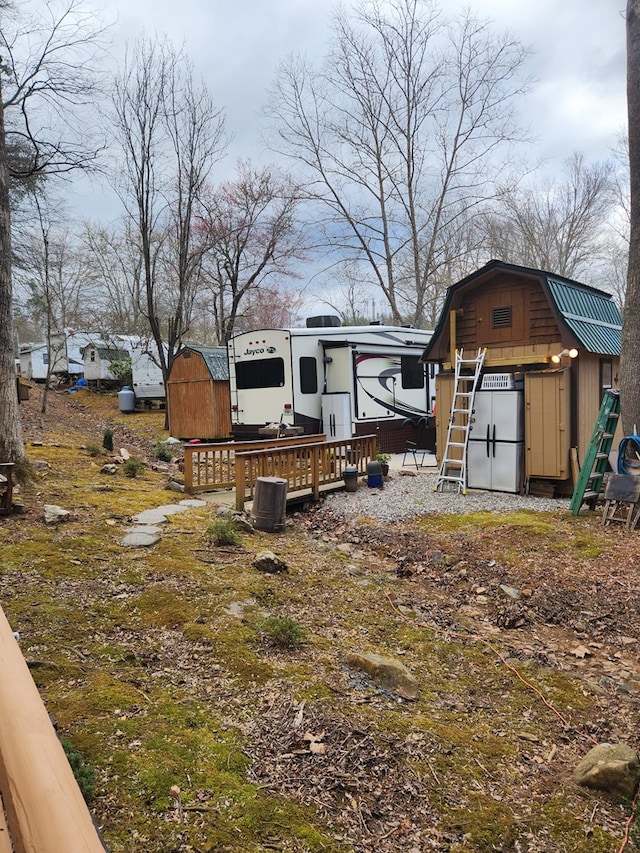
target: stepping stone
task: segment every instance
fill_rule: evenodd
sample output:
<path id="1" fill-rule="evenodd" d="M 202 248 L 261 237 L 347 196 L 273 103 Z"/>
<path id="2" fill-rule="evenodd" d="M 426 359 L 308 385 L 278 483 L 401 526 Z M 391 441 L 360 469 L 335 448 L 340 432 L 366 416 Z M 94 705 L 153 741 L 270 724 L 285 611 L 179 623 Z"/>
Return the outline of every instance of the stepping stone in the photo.
<path id="1" fill-rule="evenodd" d="M 207 502 L 202 500 L 196 499 L 186 499 L 179 501 L 179 506 L 192 507 L 200 507 L 207 506 Z"/>
<path id="2" fill-rule="evenodd" d="M 188 507 L 183 505 L 173 504 L 168 505 L 164 505 L 157 508 L 157 511 L 162 513 L 163 515 L 168 516 L 175 514 L 181 513 L 187 511 Z"/>
<path id="3" fill-rule="evenodd" d="M 149 547 L 154 545 L 160 541 L 160 536 L 156 534 L 150 534 L 146 532 L 132 532 L 127 534 L 121 539 L 120 544 L 125 547 Z"/>
<path id="4" fill-rule="evenodd" d="M 132 518 L 133 522 L 138 525 L 153 525 L 165 523 L 167 520 L 167 515 L 158 509 L 151 509 L 143 511 Z"/>
<path id="5" fill-rule="evenodd" d="M 133 527 L 128 528 L 126 532 L 128 534 L 133 534 L 138 533 L 148 535 L 159 535 L 162 531 L 160 527 L 152 525 L 138 525 Z"/>

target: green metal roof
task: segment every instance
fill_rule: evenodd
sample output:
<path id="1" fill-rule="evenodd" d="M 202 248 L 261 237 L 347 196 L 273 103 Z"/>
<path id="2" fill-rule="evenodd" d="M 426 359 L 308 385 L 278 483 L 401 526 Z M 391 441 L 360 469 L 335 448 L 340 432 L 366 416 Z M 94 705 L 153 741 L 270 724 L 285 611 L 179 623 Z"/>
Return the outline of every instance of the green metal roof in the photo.
<path id="1" fill-rule="evenodd" d="M 584 348 L 588 351 L 601 354 L 620 355 L 622 323 L 618 307 L 608 294 L 576 283 L 547 274 L 546 279 L 550 294 L 563 320 L 579 340 Z"/>
<path id="2" fill-rule="evenodd" d="M 229 379 L 227 352 L 226 347 L 211 347 L 190 345 L 184 348 L 201 354 L 209 372 L 213 380 L 225 381 Z"/>

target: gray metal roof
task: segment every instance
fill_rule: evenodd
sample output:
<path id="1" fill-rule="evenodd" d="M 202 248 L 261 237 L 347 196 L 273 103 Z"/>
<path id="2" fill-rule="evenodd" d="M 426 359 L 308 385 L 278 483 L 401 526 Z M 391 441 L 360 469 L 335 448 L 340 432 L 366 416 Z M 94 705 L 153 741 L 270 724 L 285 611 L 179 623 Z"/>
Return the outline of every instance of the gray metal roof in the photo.
<path id="1" fill-rule="evenodd" d="M 621 345 L 622 320 L 617 306 L 608 294 L 594 289 L 547 274 L 546 279 L 551 296 L 562 318 L 579 340 L 584 348 L 588 351 L 601 354 L 620 355 Z"/>
<path id="2" fill-rule="evenodd" d="M 213 380 L 225 381 L 229 379 L 227 352 L 226 347 L 213 347 L 190 345 L 184 348 L 201 354 L 209 372 Z"/>

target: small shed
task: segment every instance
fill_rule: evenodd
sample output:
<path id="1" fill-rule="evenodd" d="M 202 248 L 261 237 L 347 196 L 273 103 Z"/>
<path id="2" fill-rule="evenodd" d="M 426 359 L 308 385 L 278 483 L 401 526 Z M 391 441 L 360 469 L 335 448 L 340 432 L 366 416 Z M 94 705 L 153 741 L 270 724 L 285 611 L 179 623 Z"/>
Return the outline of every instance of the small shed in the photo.
<path id="1" fill-rule="evenodd" d="M 229 376 L 226 347 L 210 347 L 189 345 L 182 348 L 175 356 L 167 382 L 167 401 L 169 417 L 169 430 L 176 438 L 209 440 L 230 438 L 231 430 Z"/>
<path id="2" fill-rule="evenodd" d="M 494 260 L 450 287 L 434 334 L 421 359 L 441 365 L 436 382 L 436 455 L 440 462 L 445 445 L 454 388 L 455 351 L 462 350 L 467 357 L 474 357 L 479 350 L 486 349 L 483 376 L 497 374 L 492 385 L 498 388 L 498 381 L 508 381 L 511 387 L 522 387 L 524 394 L 524 419 L 523 488 L 552 486 L 554 494 L 571 494 L 578 461 L 585 457 L 605 390 L 617 387 L 621 345 L 621 314 L 611 294 L 551 273 Z M 614 444 L 622 437 L 619 428 Z M 572 466 L 572 448 L 576 452 Z"/>
<path id="3" fill-rule="evenodd" d="M 130 357 L 129 351 L 104 341 L 92 340 L 84 346 L 82 350 L 84 369 L 84 377 L 87 381 L 100 383 L 104 382 L 113 383 L 117 381 L 111 370 L 111 365 L 115 362 L 121 362 Z"/>

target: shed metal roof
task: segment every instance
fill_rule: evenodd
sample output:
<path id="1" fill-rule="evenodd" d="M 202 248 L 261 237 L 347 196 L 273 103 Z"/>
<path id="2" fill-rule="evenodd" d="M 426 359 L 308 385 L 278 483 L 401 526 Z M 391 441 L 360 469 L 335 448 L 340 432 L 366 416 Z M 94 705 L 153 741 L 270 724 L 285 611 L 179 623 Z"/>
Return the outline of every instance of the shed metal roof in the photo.
<path id="1" fill-rule="evenodd" d="M 621 341 L 622 323 L 620 313 L 616 304 L 608 294 L 547 274 L 546 279 L 550 294 L 561 316 L 587 351 L 602 354 L 619 355 L 621 350 Z"/>
<path id="2" fill-rule="evenodd" d="M 202 357 L 213 380 L 225 381 L 229 379 L 227 352 L 226 347 L 213 347 L 190 345 L 184 348 L 199 353 Z"/>

